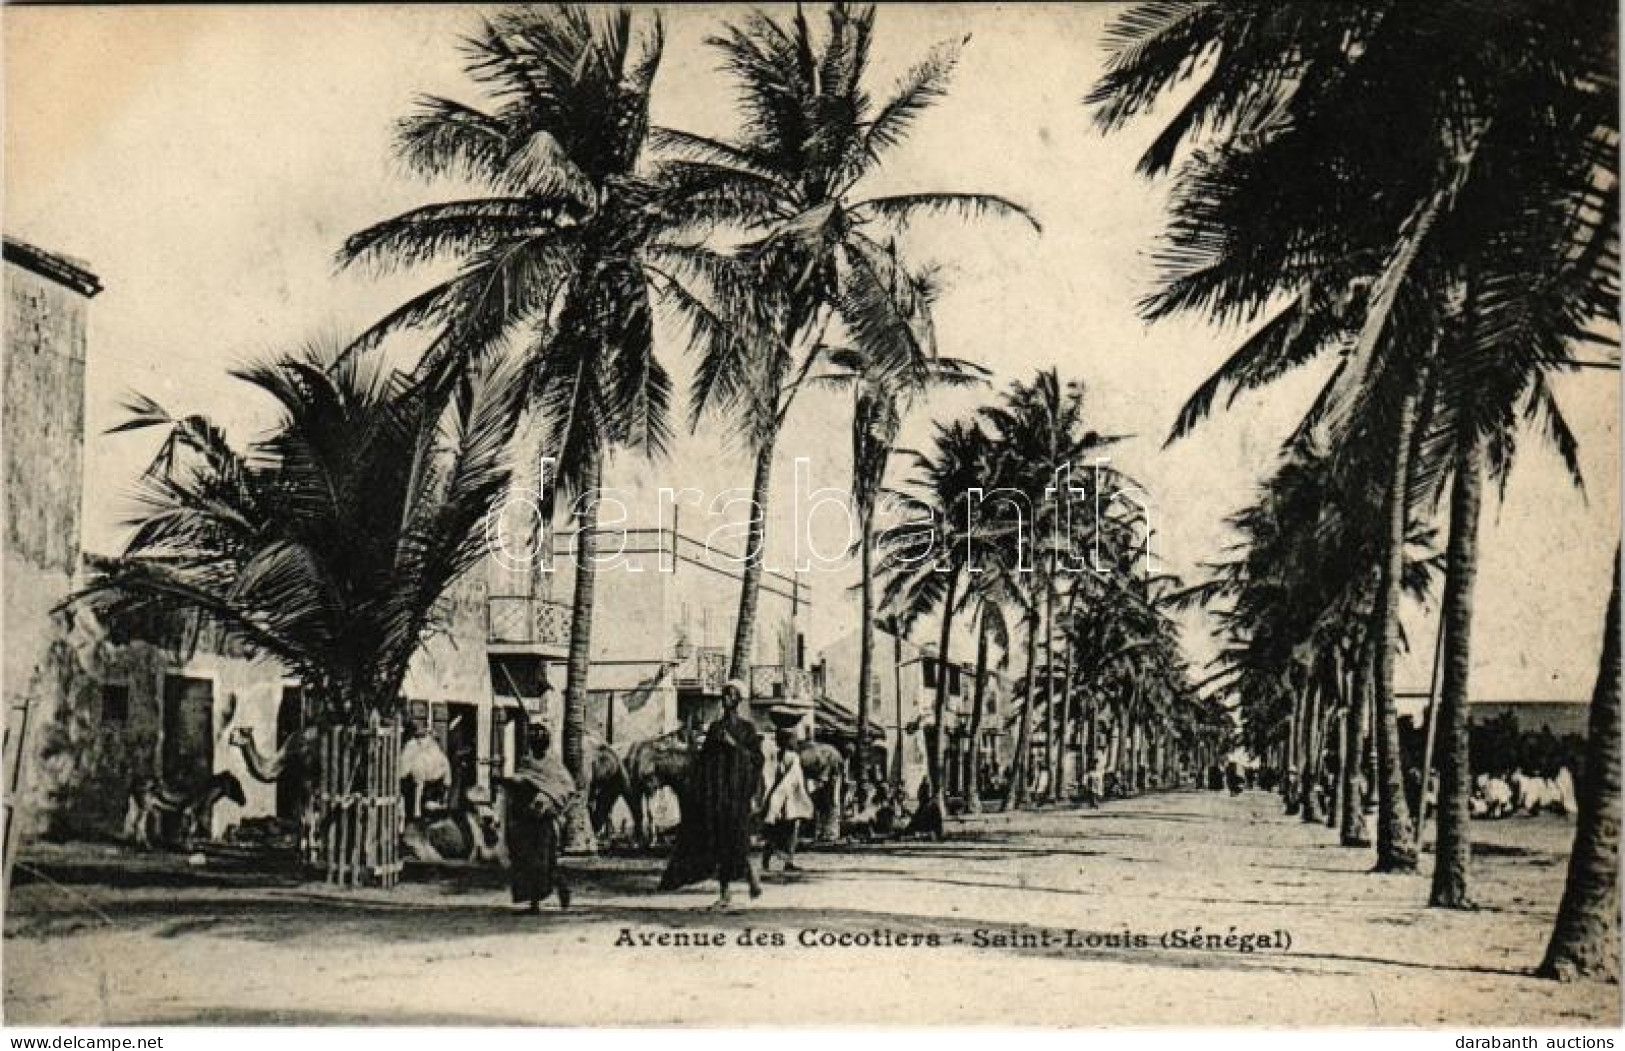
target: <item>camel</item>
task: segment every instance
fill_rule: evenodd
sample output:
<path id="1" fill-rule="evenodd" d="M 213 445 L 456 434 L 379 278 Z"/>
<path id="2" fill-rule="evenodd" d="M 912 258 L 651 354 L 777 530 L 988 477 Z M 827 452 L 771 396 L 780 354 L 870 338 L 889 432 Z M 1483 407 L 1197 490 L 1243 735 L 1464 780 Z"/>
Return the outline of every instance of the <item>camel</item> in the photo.
<path id="1" fill-rule="evenodd" d="M 503 853 L 502 830 L 500 808 L 480 801 L 463 810 L 438 812 L 407 824 L 401 840 L 412 857 L 420 861 L 469 860 L 485 863 L 500 862 Z"/>
<path id="2" fill-rule="evenodd" d="M 259 750 L 253 729 L 249 727 L 235 727 L 228 736 L 227 745 L 241 751 L 246 770 L 254 780 L 267 784 L 275 784 L 287 777 L 294 786 L 297 813 L 305 815 L 300 823 L 298 843 L 300 856 L 309 857 L 315 846 L 312 817 L 308 812 L 309 790 L 319 763 L 320 743 L 315 727 L 307 727 L 302 733 L 290 736 L 276 752 L 267 757 Z"/>
<path id="3" fill-rule="evenodd" d="M 410 781 L 410 788 L 404 815 L 408 821 L 424 816 L 424 804 L 427 793 L 432 786 L 437 786 L 435 795 L 443 804 L 452 780 L 451 766 L 448 758 L 435 739 L 419 730 L 404 742 L 401 749 L 398 776 L 403 785 Z"/>
<path id="4" fill-rule="evenodd" d="M 162 840 L 161 818 L 166 814 L 179 814 L 178 844 L 184 848 L 191 844 L 215 804 L 222 798 L 229 799 L 240 807 L 246 805 L 246 796 L 240 781 L 229 771 L 216 772 L 200 789 L 188 794 L 161 784 L 157 779 L 149 777 L 138 779 L 131 789 L 125 824 L 125 835 L 140 849 L 152 849 L 155 840 Z"/>
<path id="5" fill-rule="evenodd" d="M 839 839 L 846 769 L 846 758 L 832 745 L 815 741 L 803 741 L 797 747 L 804 777 L 815 802 L 816 813 L 815 822 L 820 839 Z"/>
<path id="6" fill-rule="evenodd" d="M 644 847 L 650 845 L 654 827 L 653 814 L 654 797 L 663 787 L 678 792 L 687 778 L 693 753 L 693 740 L 687 729 L 681 728 L 658 737 L 635 743 L 629 748 L 624 763 L 628 785 L 628 804 L 632 811 L 637 842 Z M 801 741 L 797 747 L 808 789 L 814 797 L 821 838 L 838 838 L 843 789 L 845 782 L 845 757 L 833 746 L 817 741 Z"/>
<path id="7" fill-rule="evenodd" d="M 609 831 L 610 819 L 616 803 L 624 800 L 636 821 L 639 810 L 638 802 L 621 758 L 610 745 L 589 735 L 584 740 L 590 765 L 587 805 L 595 835 L 602 837 Z"/>
<path id="8" fill-rule="evenodd" d="M 634 743 L 629 747 L 623 761 L 624 793 L 633 818 L 635 842 L 644 847 L 651 845 L 654 827 L 652 807 L 655 795 L 664 787 L 677 791 L 687 778 L 693 751 L 693 740 L 687 728 L 683 727 L 662 735 Z"/>
<path id="9" fill-rule="evenodd" d="M 243 755 L 245 766 L 251 777 L 262 783 L 275 784 L 285 775 L 300 777 L 314 765 L 315 732 L 311 729 L 300 735 L 290 736 L 280 749 L 268 757 L 259 751 L 253 729 L 249 727 L 236 727 L 229 733 L 227 740 L 228 746 L 238 749 Z"/>

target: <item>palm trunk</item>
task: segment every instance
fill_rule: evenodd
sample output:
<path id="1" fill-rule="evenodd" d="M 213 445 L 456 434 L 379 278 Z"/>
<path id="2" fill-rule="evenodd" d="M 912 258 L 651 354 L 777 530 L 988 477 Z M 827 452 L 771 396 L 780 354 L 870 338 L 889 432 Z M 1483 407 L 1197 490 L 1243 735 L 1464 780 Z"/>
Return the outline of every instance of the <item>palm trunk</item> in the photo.
<path id="1" fill-rule="evenodd" d="M 1328 735 L 1335 735 L 1335 753 L 1337 760 L 1339 776 L 1338 783 L 1329 797 L 1326 818 L 1326 827 L 1330 829 L 1340 829 L 1346 798 L 1343 793 L 1343 783 L 1341 772 L 1347 760 L 1347 725 L 1340 705 L 1334 704 L 1328 714 Z"/>
<path id="2" fill-rule="evenodd" d="M 1143 717 L 1137 714 L 1130 722 L 1130 781 L 1136 795 L 1144 791 L 1144 744 L 1145 726 Z"/>
<path id="3" fill-rule="evenodd" d="M 872 560 L 873 550 L 873 527 L 872 514 L 865 514 L 861 524 L 860 550 L 861 570 L 860 593 L 860 661 L 857 706 L 858 735 L 856 768 L 853 774 L 854 790 L 867 798 L 868 764 L 868 727 L 873 703 L 875 620 L 873 591 L 874 579 Z M 900 748 L 897 761 L 901 761 Z"/>
<path id="4" fill-rule="evenodd" d="M 597 498 L 602 479 L 602 449 L 591 449 L 585 471 L 585 489 L 577 516 L 577 531 L 575 549 L 575 577 L 562 730 L 561 757 L 579 788 L 567 813 L 565 846 L 570 852 L 589 853 L 597 850 L 593 832 L 586 810 L 586 788 L 591 778 L 584 741 L 595 592 L 598 508 Z"/>
<path id="5" fill-rule="evenodd" d="M 1302 717 L 1303 699 L 1299 691 L 1293 691 L 1291 710 L 1288 721 L 1288 731 L 1285 749 L 1286 763 L 1282 779 L 1282 793 L 1286 816 L 1298 814 L 1300 796 L 1299 783 L 1301 772 L 1301 742 L 1303 721 Z"/>
<path id="6" fill-rule="evenodd" d="M 1085 757 L 1083 763 L 1083 772 L 1092 793 L 1092 775 L 1098 760 L 1098 701 L 1092 689 L 1085 697 L 1086 711 L 1085 715 L 1084 740 Z"/>
<path id="7" fill-rule="evenodd" d="M 893 767 L 894 784 L 900 787 L 904 780 L 903 754 L 904 750 L 904 727 L 902 701 L 903 697 L 902 676 L 902 642 L 898 627 L 894 621 L 892 625 L 893 649 L 894 708 L 895 732 Z"/>
<path id="8" fill-rule="evenodd" d="M 1377 769 L 1380 808 L 1377 833 L 1377 872 L 1414 872 L 1418 863 L 1405 791 L 1395 692 L 1395 658 L 1400 645 L 1400 609 L 1407 528 L 1407 495 L 1412 441 L 1418 414 L 1418 400 L 1426 376 L 1420 371 L 1402 397 L 1394 437 L 1393 452 L 1384 504 L 1386 531 L 1381 558 L 1377 600 L 1374 612 L 1376 649 L 1374 660 Z"/>
<path id="9" fill-rule="evenodd" d="M 1362 645 L 1355 649 L 1353 667 L 1349 671 L 1349 704 L 1345 713 L 1346 735 L 1342 781 L 1343 805 L 1340 841 L 1343 846 L 1364 848 L 1371 845 L 1364 831 L 1362 777 L 1367 746 L 1366 735 L 1367 710 L 1369 705 L 1369 665 L 1367 648 Z"/>
<path id="10" fill-rule="evenodd" d="M 1126 793 L 1131 787 L 1127 780 L 1127 771 L 1126 740 L 1133 702 L 1128 699 L 1121 699 L 1113 715 L 1112 738 L 1111 746 L 1112 756 L 1111 768 L 1117 777 L 1120 790 Z"/>
<path id="11" fill-rule="evenodd" d="M 1618 979 L 1620 918 L 1618 887 L 1621 804 L 1621 666 L 1620 557 L 1617 549 L 1613 581 L 1605 622 L 1602 653 L 1590 711 L 1586 764 L 1578 788 L 1577 828 L 1564 891 L 1553 933 L 1538 975 L 1565 981 L 1580 977 Z"/>
<path id="12" fill-rule="evenodd" d="M 1317 823 L 1324 819 L 1317 800 L 1317 784 L 1318 762 L 1321 745 L 1319 734 L 1321 719 L 1320 691 L 1306 673 L 1302 690 L 1304 714 L 1303 755 L 1300 782 L 1300 819 L 1307 823 Z"/>
<path id="13" fill-rule="evenodd" d="M 1057 743 L 1058 721 L 1054 669 L 1054 598 L 1053 575 L 1045 586 L 1044 656 L 1045 736 L 1044 760 L 1049 772 L 1043 800 L 1050 802 L 1055 801 L 1058 773 L 1054 761 Z"/>
<path id="14" fill-rule="evenodd" d="M 747 525 L 746 559 L 743 568 L 730 666 L 730 677 L 749 684 L 750 680 L 755 623 L 757 616 L 764 557 L 765 524 L 776 435 L 771 435 L 757 448 L 751 507 Z"/>
<path id="15" fill-rule="evenodd" d="M 982 813 L 980 795 L 980 746 L 990 646 L 987 609 L 985 602 L 978 613 L 978 639 L 975 678 L 973 690 L 973 708 L 970 725 L 970 741 L 965 762 L 966 806 L 969 813 Z"/>
<path id="16" fill-rule="evenodd" d="M 928 760 L 934 797 L 946 813 L 946 796 L 944 753 L 946 734 L 945 719 L 947 710 L 950 658 L 949 648 L 951 639 L 954 600 L 957 596 L 958 570 L 953 568 L 949 573 L 945 588 L 937 652 L 938 667 L 933 709 L 935 732 L 928 740 Z"/>
<path id="17" fill-rule="evenodd" d="M 1137 716 L 1131 714 L 1126 724 L 1126 777 L 1131 795 L 1138 795 L 1140 783 L 1139 776 L 1139 721 Z"/>
<path id="18" fill-rule="evenodd" d="M 1026 628 L 1026 662 L 1025 685 L 1021 718 L 1019 724 L 1015 752 L 1011 767 L 1010 781 L 1007 787 L 1003 807 L 1005 811 L 1021 808 L 1027 804 L 1028 796 L 1025 782 L 1030 742 L 1031 719 L 1036 687 L 1036 655 L 1038 624 L 1036 607 L 1028 617 Z"/>
<path id="19" fill-rule="evenodd" d="M 1436 747 L 1439 781 L 1437 802 L 1435 864 L 1429 902 L 1430 906 L 1467 909 L 1471 904 L 1468 887 L 1470 856 L 1470 800 L 1473 786 L 1469 751 L 1470 639 L 1477 557 L 1477 540 L 1483 480 L 1482 469 L 1485 442 L 1481 432 L 1468 421 L 1462 427 L 1452 487 L 1446 577 L 1443 600 L 1443 681 L 1438 702 Z M 1426 771 L 1424 767 L 1423 800 L 1426 796 Z"/>
<path id="20" fill-rule="evenodd" d="M 1072 732 L 1071 717 L 1071 694 L 1074 670 L 1075 648 L 1069 636 L 1066 640 L 1066 659 L 1061 691 L 1062 697 L 1061 703 L 1060 738 L 1057 751 L 1057 780 L 1056 799 L 1066 799 L 1071 797 L 1071 793 L 1062 791 L 1061 780 L 1065 777 L 1067 752 Z"/>

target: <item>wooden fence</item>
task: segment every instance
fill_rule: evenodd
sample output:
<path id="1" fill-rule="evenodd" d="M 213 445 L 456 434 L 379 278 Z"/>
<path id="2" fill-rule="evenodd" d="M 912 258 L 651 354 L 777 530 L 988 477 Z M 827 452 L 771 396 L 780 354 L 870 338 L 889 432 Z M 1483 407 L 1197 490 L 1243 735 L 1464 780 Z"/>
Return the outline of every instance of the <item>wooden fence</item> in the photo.
<path id="1" fill-rule="evenodd" d="M 368 727 L 334 726 L 321 730 L 318 786 L 312 796 L 304 837 L 307 854 L 323 868 L 327 882 L 349 887 L 369 886 L 394 887 L 402 869 L 399 849 L 402 809 L 399 781 L 400 729 L 396 724 L 376 723 Z"/>
<path id="2" fill-rule="evenodd" d="M 24 789 L 27 766 L 32 700 L 26 696 L 12 702 L 8 708 L 4 725 L 4 769 L 5 785 L 3 809 L 4 816 L 3 845 L 0 849 L 0 865 L 3 869 L 4 889 L 0 893 L 9 897 L 12 870 L 18 849 L 18 802 Z"/>

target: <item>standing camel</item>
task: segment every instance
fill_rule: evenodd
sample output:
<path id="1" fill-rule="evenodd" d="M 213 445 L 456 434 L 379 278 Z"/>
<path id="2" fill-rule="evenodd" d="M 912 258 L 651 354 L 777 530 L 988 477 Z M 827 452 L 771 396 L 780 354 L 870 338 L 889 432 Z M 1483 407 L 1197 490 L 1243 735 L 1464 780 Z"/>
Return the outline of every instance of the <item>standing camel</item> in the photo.
<path id="1" fill-rule="evenodd" d="M 628 748 L 623 764 L 626 798 L 633 817 L 635 841 L 643 848 L 651 845 L 654 829 L 652 809 L 654 795 L 663 787 L 678 792 L 687 779 L 694 749 L 691 733 L 684 727 L 659 736 L 634 743 Z"/>
<path id="2" fill-rule="evenodd" d="M 846 760 L 839 750 L 829 744 L 809 740 L 800 742 L 797 748 L 806 785 L 814 800 L 817 838 L 823 840 L 839 839 L 846 778 Z"/>
<path id="3" fill-rule="evenodd" d="M 139 849 L 151 849 L 156 841 L 162 841 L 162 819 L 165 814 L 179 814 L 177 844 L 183 848 L 191 845 L 219 800 L 226 797 L 240 807 L 246 805 L 246 796 L 239 780 L 229 772 L 216 772 L 200 789 L 187 793 L 163 785 L 155 778 L 142 778 L 132 786 L 125 824 L 125 834 Z"/>
<path id="4" fill-rule="evenodd" d="M 584 742 L 589 765 L 588 810 L 595 835 L 602 839 L 608 836 L 611 816 L 616 803 L 624 800 L 636 823 L 639 817 L 641 799 L 633 790 L 631 781 L 621 758 L 609 744 L 589 736 Z"/>
<path id="5" fill-rule="evenodd" d="M 254 780 L 267 784 L 277 784 L 285 779 L 292 785 L 296 811 L 303 816 L 300 822 L 299 843 L 300 856 L 308 858 L 315 849 L 312 818 L 309 812 L 309 789 L 315 778 L 320 751 L 318 733 L 313 726 L 289 737 L 277 751 L 268 756 L 260 751 L 252 727 L 239 726 L 231 731 L 227 739 L 227 745 L 241 752 L 246 770 Z"/>

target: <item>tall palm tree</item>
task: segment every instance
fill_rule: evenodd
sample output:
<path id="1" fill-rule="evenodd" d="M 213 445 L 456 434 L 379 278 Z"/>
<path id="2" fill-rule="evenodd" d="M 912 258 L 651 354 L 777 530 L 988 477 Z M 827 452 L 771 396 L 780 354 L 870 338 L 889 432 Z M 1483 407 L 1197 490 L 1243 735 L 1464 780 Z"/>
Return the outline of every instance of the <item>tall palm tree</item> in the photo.
<path id="1" fill-rule="evenodd" d="M 927 737 L 928 777 L 940 803 L 947 789 L 943 753 L 953 623 L 962 610 L 971 579 L 1001 556 L 1000 548 L 1011 536 L 1003 520 L 978 521 L 972 493 L 986 485 L 994 469 L 994 449 L 988 435 L 972 420 L 936 425 L 930 453 L 913 452 L 914 471 L 908 492 L 899 495 L 901 521 L 881 532 L 876 544 L 883 553 L 880 571 L 887 579 L 883 601 L 896 612 L 904 629 L 933 610 L 940 610 L 937 648 L 932 659 L 937 662 L 931 735 Z"/>
<path id="2" fill-rule="evenodd" d="M 1229 644 L 1216 663 L 1220 671 L 1209 683 L 1241 699 L 1243 717 L 1258 730 L 1253 745 L 1260 753 L 1286 723 L 1289 758 L 1283 768 L 1297 767 L 1299 778 L 1289 794 L 1289 813 L 1299 812 L 1314 781 L 1319 754 L 1314 747 L 1313 702 L 1324 697 L 1346 712 L 1359 707 L 1370 679 L 1367 638 L 1377 623 L 1371 612 L 1378 591 L 1372 566 L 1385 546 L 1372 485 L 1386 473 L 1381 450 L 1365 442 L 1366 458 L 1315 458 L 1304 452 L 1285 460 L 1263 483 L 1258 500 L 1228 520 L 1238 538 L 1236 558 L 1209 566 L 1210 580 L 1179 594 L 1181 602 L 1203 601 L 1213 607 Z M 1437 560 L 1430 550 L 1432 531 L 1414 517 L 1407 528 L 1404 588 L 1415 597 L 1424 598 Z M 1345 806 L 1345 846 L 1367 845 L 1357 823 L 1359 808 Z M 1341 791 L 1345 804 L 1354 793 L 1357 768 L 1344 767 Z M 1316 817 L 1312 803 L 1306 820 Z M 1352 664 L 1353 678 L 1342 673 Z"/>
<path id="3" fill-rule="evenodd" d="M 607 457 L 618 447 L 659 456 L 668 443 L 669 377 L 655 355 L 651 303 L 661 295 L 682 306 L 690 301 L 650 259 L 672 232 L 659 187 L 641 166 L 647 148 L 649 97 L 662 52 L 660 23 L 619 9 L 556 6 L 518 8 L 488 17 L 465 43 L 465 71 L 484 93 L 479 105 L 426 96 L 399 126 L 395 149 L 422 177 L 472 180 L 485 196 L 423 206 L 358 232 L 346 241 L 339 260 L 387 271 L 449 260 L 459 264 L 458 272 L 387 314 L 356 342 L 361 351 L 401 328 L 428 327 L 436 333 L 417 368 L 427 387 L 443 396 L 484 359 L 511 343 L 526 356 L 520 407 L 543 417 L 545 451 L 557 464 L 544 500 L 549 508 L 575 497 L 574 587 L 562 740 L 562 757 L 580 784 L 587 778 L 583 744 L 596 577 L 597 494 Z M 570 823 L 575 845 L 590 846 L 590 831 L 578 813 Z"/>
<path id="4" fill-rule="evenodd" d="M 1463 463 L 1472 445 L 1447 426 L 1441 448 L 1458 454 L 1436 460 L 1426 437 L 1452 410 L 1480 399 L 1485 372 L 1465 387 L 1443 387 L 1439 365 L 1458 317 L 1472 317 L 1478 346 L 1503 344 L 1498 390 L 1471 413 L 1508 431 L 1518 404 L 1528 405 L 1560 448 L 1573 443 L 1539 377 L 1565 361 L 1531 319 L 1552 320 L 1558 343 L 1581 333 L 1617 269 L 1617 208 L 1610 202 L 1617 126 L 1612 51 L 1614 12 L 1581 4 L 1505 4 L 1494 19 L 1472 20 L 1465 5 L 1381 4 L 1275 10 L 1195 4 L 1144 4 L 1119 22 L 1112 68 L 1093 96 L 1103 126 L 1117 127 L 1194 69 L 1190 63 L 1215 49 L 1218 67 L 1145 156 L 1145 171 L 1165 170 L 1179 144 L 1205 134 L 1208 143 L 1181 175 L 1165 284 L 1147 309 L 1153 313 L 1196 306 L 1234 317 L 1255 317 L 1281 292 L 1291 300 L 1194 395 L 1176 429 L 1180 434 L 1208 411 L 1217 393 L 1264 384 L 1328 346 L 1348 341 L 1351 349 L 1300 435 L 1323 449 L 1343 442 L 1356 415 L 1376 415 L 1392 467 L 1410 475 L 1387 484 L 1389 538 L 1376 611 L 1375 691 L 1383 803 L 1380 867 L 1410 868 L 1415 858 L 1401 843 L 1391 670 L 1404 509 L 1439 464 Z M 1440 811 L 1455 829 L 1436 904 L 1464 902 L 1465 794 L 1463 719 L 1447 727 L 1455 804 Z M 1479 293 L 1479 273 L 1507 274 L 1508 244 L 1522 245 L 1517 276 Z M 1465 661 L 1449 661 L 1454 698 L 1465 698 Z M 1465 581 L 1452 599 L 1458 608 L 1471 592 Z M 1471 297 L 1455 293 L 1465 278 Z"/>
<path id="5" fill-rule="evenodd" d="M 991 670 L 1003 671 L 1008 667 L 1010 652 L 1010 634 L 1003 608 L 994 595 L 981 593 L 978 587 L 979 578 L 973 576 L 967 588 L 967 599 L 975 604 L 977 652 L 972 690 L 972 712 L 968 733 L 969 745 L 965 753 L 962 780 L 966 787 L 966 808 L 969 813 L 982 813 L 980 763 L 984 713 L 986 709 L 988 677 Z M 999 656 L 995 664 L 991 661 L 990 650 L 997 648 Z"/>
<path id="6" fill-rule="evenodd" d="M 874 560 L 876 515 L 884 486 L 885 475 L 902 425 L 912 406 L 935 389 L 985 383 L 986 370 L 969 362 L 937 355 L 929 311 L 938 291 L 931 271 L 908 276 L 893 263 L 888 286 L 886 299 L 909 318 L 911 335 L 903 340 L 876 340 L 866 348 L 831 348 L 825 352 L 830 368 L 818 379 L 830 385 L 851 388 L 854 401 L 852 428 L 852 495 L 859 522 L 860 578 L 860 660 L 857 713 L 861 736 L 866 733 L 874 698 L 875 572 Z M 868 763 L 859 762 L 854 785 L 860 792 L 866 788 Z M 906 599 L 901 611 L 904 622 L 911 618 Z M 933 785 L 941 770 L 932 769 Z"/>
<path id="7" fill-rule="evenodd" d="M 301 680 L 318 723 L 360 725 L 373 716 L 395 718 L 400 712 L 401 686 L 412 658 L 430 634 L 446 627 L 441 599 L 460 576 L 484 557 L 482 522 L 509 483 L 506 459 L 516 387 L 508 367 L 482 368 L 441 411 L 425 412 L 433 395 L 423 383 L 328 347 L 314 346 L 235 371 L 233 375 L 274 400 L 279 418 L 269 434 L 240 450 L 206 417 L 174 418 L 148 397 L 131 400 L 129 417 L 112 430 L 166 429 L 160 452 L 140 479 L 133 534 L 120 556 L 97 562 L 84 596 L 115 615 L 148 608 L 190 610 L 254 652 L 274 657 Z"/>
<path id="8" fill-rule="evenodd" d="M 1062 381 L 1056 369 L 1040 370 L 1030 383 L 1015 380 L 998 404 L 984 408 L 981 414 L 996 444 L 997 460 L 993 473 L 1002 486 L 1018 494 L 1027 508 L 1026 521 L 1019 523 L 1035 546 L 1032 566 L 1002 566 L 1006 574 L 1013 572 L 1031 579 L 1010 585 L 1014 591 L 1033 589 L 1029 628 L 1044 632 L 1045 703 L 1054 706 L 1053 652 L 1050 644 L 1055 587 L 1069 555 L 1075 555 L 1079 530 L 1090 528 L 1089 515 L 1094 509 L 1087 501 L 1078 501 L 1073 491 L 1088 484 L 1086 467 L 1095 464 L 1115 440 L 1086 427 L 1082 383 Z M 1032 714 L 1036 707 L 1035 669 L 1029 669 L 1016 761 L 1024 777 L 1011 780 L 1011 805 L 1025 803 L 1026 748 Z M 1058 478 L 1065 480 L 1067 492 L 1058 492 Z M 1028 650 L 1035 653 L 1036 640 L 1028 639 Z"/>
<path id="9" fill-rule="evenodd" d="M 959 45 L 937 45 L 878 106 L 864 81 L 876 21 L 873 6 L 832 3 L 821 40 L 800 9 L 786 21 L 755 11 L 711 40 L 735 83 L 744 126 L 737 138 L 726 141 L 662 129 L 658 141 L 679 158 L 668 165 L 673 207 L 696 227 L 723 227 L 738 243 L 703 260 L 690 253 L 670 261 L 674 271 L 708 292 L 690 315 L 701 353 L 691 398 L 694 425 L 709 414 L 730 422 L 756 462 L 732 658 L 734 676 L 747 673 L 755 626 L 773 459 L 778 437 L 798 396 L 822 360 L 831 326 L 845 329 L 845 343 L 871 356 L 885 356 L 910 339 L 908 309 L 891 301 L 892 235 L 925 214 L 1008 215 L 1037 224 L 1021 207 L 991 194 L 928 192 L 866 197 L 862 186 L 906 138 L 918 116 L 945 96 Z"/>
<path id="10" fill-rule="evenodd" d="M 1616 549 L 1613 583 L 1605 620 L 1601 657 L 1590 710 L 1586 764 L 1580 788 L 1576 833 L 1564 891 L 1553 932 L 1538 974 L 1567 981 L 1580 976 L 1618 978 L 1620 922 L 1619 893 L 1619 834 L 1621 818 L 1621 671 L 1620 557 Z"/>

